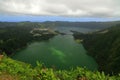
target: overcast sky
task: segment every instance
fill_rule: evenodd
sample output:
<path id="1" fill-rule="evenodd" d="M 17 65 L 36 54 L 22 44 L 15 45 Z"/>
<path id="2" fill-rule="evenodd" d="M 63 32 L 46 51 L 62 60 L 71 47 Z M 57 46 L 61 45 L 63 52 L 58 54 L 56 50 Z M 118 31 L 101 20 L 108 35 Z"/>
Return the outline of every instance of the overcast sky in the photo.
<path id="1" fill-rule="evenodd" d="M 4 15 L 11 16 L 32 16 L 36 17 L 34 16 L 40 16 L 38 17 L 43 16 L 41 17 L 46 16 L 53 16 L 73 18 L 103 18 L 116 19 L 120 18 L 120 0 L 0 0 L 0 17 L 3 18 L 1 17 L 2 15 L 6 16 Z"/>

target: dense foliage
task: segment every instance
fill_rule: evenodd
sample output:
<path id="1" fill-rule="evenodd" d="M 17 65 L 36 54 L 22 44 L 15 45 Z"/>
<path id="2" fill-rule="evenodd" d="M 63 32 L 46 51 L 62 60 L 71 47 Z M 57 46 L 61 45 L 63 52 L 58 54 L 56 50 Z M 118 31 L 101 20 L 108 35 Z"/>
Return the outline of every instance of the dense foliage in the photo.
<path id="1" fill-rule="evenodd" d="M 88 51 L 90 55 L 92 55 L 96 60 L 99 65 L 99 70 L 104 71 L 107 73 L 116 74 L 120 72 L 120 62 L 119 64 L 120 60 L 120 25 L 115 25 L 117 26 L 113 27 L 99 31 L 91 33 L 85 34 L 80 33 L 76 32 L 75 33 L 74 35 L 75 39 L 83 39 L 83 44 Z"/>
<path id="2" fill-rule="evenodd" d="M 42 24 L 41 26 L 40 23 L 34 23 L 26 22 L 22 22 L 20 23 L 9 23 L 3 24 L 5 23 L 0 23 L 0 53 L 3 52 L 4 52 L 9 55 L 16 51 L 17 50 L 21 49 L 22 48 L 27 46 L 27 44 L 35 40 L 40 40 L 38 41 L 43 40 L 47 40 L 55 35 L 52 34 L 48 36 L 34 37 L 33 34 L 32 34 L 29 32 L 35 28 L 41 28 Z"/>
<path id="3" fill-rule="evenodd" d="M 41 63 L 37 62 L 37 66 L 33 68 L 30 64 L 28 64 L 14 60 L 11 59 L 7 57 L 3 57 L 0 61 L 0 80 L 119 80 L 120 78 L 119 74 L 118 76 L 113 76 L 105 75 L 104 72 L 101 73 L 97 71 L 93 72 L 86 69 L 85 69 L 78 67 L 76 69 L 72 69 L 68 71 L 66 70 L 55 70 L 51 68 L 49 68 L 43 67 Z"/>

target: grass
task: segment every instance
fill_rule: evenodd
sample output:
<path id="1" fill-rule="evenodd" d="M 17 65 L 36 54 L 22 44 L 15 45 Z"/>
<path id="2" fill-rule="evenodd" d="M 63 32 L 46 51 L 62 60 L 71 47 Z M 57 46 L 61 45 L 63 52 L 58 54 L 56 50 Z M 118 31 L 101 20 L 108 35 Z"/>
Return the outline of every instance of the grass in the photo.
<path id="1" fill-rule="evenodd" d="M 77 67 L 76 69 L 72 69 L 68 71 L 66 70 L 55 70 L 51 68 L 47 68 L 43 67 L 41 63 L 37 62 L 36 61 L 37 66 L 33 68 L 30 64 L 25 63 L 18 61 L 12 59 L 7 57 L 3 57 L 0 61 L 0 80 L 120 80 L 120 76 L 118 75 L 113 76 L 105 75 L 104 72 L 101 72 L 97 71 L 93 72 L 83 68 Z"/>

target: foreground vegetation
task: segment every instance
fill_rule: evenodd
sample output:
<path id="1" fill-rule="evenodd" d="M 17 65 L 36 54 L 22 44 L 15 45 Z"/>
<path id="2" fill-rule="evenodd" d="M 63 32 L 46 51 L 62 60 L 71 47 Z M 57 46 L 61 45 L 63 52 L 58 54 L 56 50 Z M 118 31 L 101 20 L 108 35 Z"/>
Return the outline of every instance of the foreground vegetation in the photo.
<path id="1" fill-rule="evenodd" d="M 85 48 L 86 48 L 89 53 L 88 54 L 92 55 L 96 60 L 99 66 L 99 70 L 101 71 L 105 71 L 105 73 L 110 73 L 111 75 L 120 73 L 120 25 L 116 25 L 116 26 L 102 30 L 95 32 L 85 34 L 76 32 L 74 32 L 74 35 L 75 39 L 83 39 L 83 44 Z"/>
<path id="2" fill-rule="evenodd" d="M 0 61 L 0 80 L 120 80 L 120 75 L 113 76 L 105 75 L 104 72 L 101 72 L 101 73 L 97 71 L 95 71 L 93 72 L 86 69 L 85 69 L 78 67 L 76 69 L 72 69 L 68 71 L 66 70 L 55 70 L 51 68 L 49 68 L 43 67 L 41 63 L 37 62 L 37 66 L 33 68 L 30 64 L 28 64 L 18 61 L 14 60 L 4 56 Z"/>

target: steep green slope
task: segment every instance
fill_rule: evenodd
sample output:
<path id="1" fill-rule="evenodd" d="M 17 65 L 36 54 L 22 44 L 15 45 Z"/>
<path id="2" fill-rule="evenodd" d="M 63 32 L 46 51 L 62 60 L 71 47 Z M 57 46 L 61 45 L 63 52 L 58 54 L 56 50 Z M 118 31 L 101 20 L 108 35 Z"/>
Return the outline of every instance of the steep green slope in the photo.
<path id="1" fill-rule="evenodd" d="M 42 66 L 42 63 L 41 65 L 38 61 L 37 64 L 38 65 L 34 68 L 30 65 L 25 63 L 14 60 L 11 59 L 7 57 L 3 57 L 0 61 L 0 80 L 119 80 L 120 78 L 120 76 L 119 75 L 113 76 L 105 75 L 104 72 L 101 73 L 97 71 L 93 72 L 89 71 L 89 70 L 78 67 L 76 69 L 72 69 L 68 71 L 64 70 L 55 70 L 51 68 L 47 68 Z"/>
<path id="2" fill-rule="evenodd" d="M 120 25 L 117 25 L 117 26 L 106 29 L 99 31 L 91 33 L 84 34 L 80 33 L 74 32 L 74 35 L 75 39 L 83 39 L 83 44 L 88 51 L 90 55 L 91 55 L 95 58 L 99 65 L 99 70 L 104 71 L 107 73 L 116 74 L 120 72 L 120 62 L 119 64 L 120 60 Z"/>
<path id="3" fill-rule="evenodd" d="M 15 52 L 15 51 L 27 46 L 27 45 L 33 41 L 37 41 L 48 40 L 56 35 L 54 31 L 50 30 L 46 32 L 48 33 L 46 34 L 39 33 L 42 32 L 38 29 L 42 27 L 43 26 L 37 26 L 36 28 L 37 23 L 36 26 L 34 22 L 34 26 L 32 23 L 28 25 L 28 24 L 23 23 L 19 23 L 19 25 L 9 26 L 3 27 L 1 28 L 0 26 L 0 53 L 3 52 L 4 52 L 8 55 L 10 55 Z M 38 35 L 42 34 L 41 36 Z M 39 30 L 34 30 L 37 29 Z"/>

